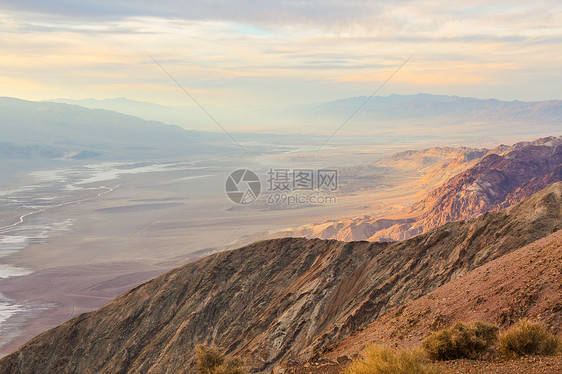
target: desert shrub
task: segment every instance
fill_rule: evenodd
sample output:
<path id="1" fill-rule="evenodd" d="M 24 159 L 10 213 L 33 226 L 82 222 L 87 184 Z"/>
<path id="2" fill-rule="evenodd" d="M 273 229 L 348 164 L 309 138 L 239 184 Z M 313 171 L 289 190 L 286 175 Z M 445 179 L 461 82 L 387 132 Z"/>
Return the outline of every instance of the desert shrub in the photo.
<path id="1" fill-rule="evenodd" d="M 427 363 L 424 354 L 419 350 L 396 349 L 389 347 L 377 345 L 371 345 L 364 350 L 360 356 L 352 361 L 344 371 L 344 374 L 433 374 L 437 372 L 431 364 Z"/>
<path id="2" fill-rule="evenodd" d="M 427 353 L 429 357 L 435 360 L 449 360 L 463 358 L 475 358 L 480 353 L 489 349 L 492 344 L 496 341 L 498 332 L 498 327 L 480 322 L 465 323 L 459 322 L 447 329 L 443 329 L 435 332 L 430 335 L 423 341 L 422 346 Z"/>
<path id="3" fill-rule="evenodd" d="M 198 373 L 203 374 L 213 374 L 215 369 L 220 366 L 224 363 L 224 357 L 218 348 L 214 346 L 209 347 L 203 345 L 199 345 L 196 347 L 197 361 L 197 365 L 196 369 Z"/>
<path id="4" fill-rule="evenodd" d="M 557 353 L 562 347 L 562 343 L 560 339 L 547 331 L 545 327 L 540 324 L 531 322 L 527 320 L 521 320 L 504 332 L 499 337 L 500 349 L 505 356 L 510 357 L 517 357 L 529 355 L 552 355 Z"/>
<path id="5" fill-rule="evenodd" d="M 213 374 L 245 374 L 244 363 L 239 359 L 234 358 L 236 359 L 228 360 L 223 364 L 219 366 L 214 370 Z"/>
<path id="6" fill-rule="evenodd" d="M 200 374 L 245 374 L 244 364 L 242 360 L 236 358 L 232 359 L 226 359 L 218 347 L 212 346 L 210 347 L 202 345 L 198 345 L 196 348 L 197 358 L 196 371 Z"/>

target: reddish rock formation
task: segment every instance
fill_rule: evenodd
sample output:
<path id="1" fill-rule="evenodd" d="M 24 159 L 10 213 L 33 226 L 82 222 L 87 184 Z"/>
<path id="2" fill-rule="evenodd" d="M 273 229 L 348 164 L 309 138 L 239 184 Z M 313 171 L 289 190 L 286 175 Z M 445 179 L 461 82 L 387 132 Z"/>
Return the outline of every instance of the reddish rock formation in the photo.
<path id="1" fill-rule="evenodd" d="M 531 142 L 521 142 L 509 147 L 502 145 L 491 151 L 473 166 L 453 176 L 441 185 L 429 192 L 427 196 L 410 208 L 389 217 L 377 218 L 364 217 L 338 220 L 284 231 L 283 235 L 318 237 L 326 239 L 353 240 L 386 241 L 404 240 L 436 228 L 446 223 L 476 217 L 486 212 L 498 210 L 517 203 L 555 182 L 562 181 L 562 136 L 542 138 Z M 461 159 L 447 163 L 442 166 L 442 171 L 434 170 L 425 178 L 439 180 L 434 174 L 450 175 L 445 172 Z M 461 149 L 460 158 L 467 157 L 477 159 L 481 156 L 480 150 Z M 384 162 L 395 163 L 399 160 L 406 160 L 416 152 L 403 152 L 388 159 Z"/>

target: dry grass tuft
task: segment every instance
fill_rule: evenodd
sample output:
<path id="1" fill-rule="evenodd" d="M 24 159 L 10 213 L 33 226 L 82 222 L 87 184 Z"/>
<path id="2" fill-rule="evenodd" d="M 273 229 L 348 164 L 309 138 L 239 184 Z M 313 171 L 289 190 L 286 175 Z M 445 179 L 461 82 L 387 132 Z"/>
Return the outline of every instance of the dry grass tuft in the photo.
<path id="1" fill-rule="evenodd" d="M 479 354 L 489 349 L 493 343 L 497 340 L 498 328 L 495 326 L 480 322 L 464 323 L 458 321 L 455 325 L 448 329 L 444 329 L 433 333 L 423 341 L 422 346 L 430 358 L 436 360 L 450 360 L 464 358 L 477 358 Z"/>
<path id="2" fill-rule="evenodd" d="M 438 372 L 431 364 L 427 363 L 425 356 L 420 350 L 414 350 L 398 349 L 377 345 L 371 345 L 365 349 L 359 358 L 353 360 L 348 367 L 344 370 L 343 374 L 437 374 Z"/>
<path id="3" fill-rule="evenodd" d="M 547 331 L 543 325 L 525 320 L 521 320 L 504 332 L 499 336 L 500 350 L 507 357 L 512 358 L 530 355 L 554 355 L 562 349 L 562 343 L 560 339 Z"/>
<path id="4" fill-rule="evenodd" d="M 199 345 L 196 347 L 197 355 L 197 362 L 196 371 L 200 374 L 245 374 L 244 363 L 242 360 L 236 358 L 230 359 L 225 358 L 218 347 L 214 346 L 209 347 L 203 345 Z"/>

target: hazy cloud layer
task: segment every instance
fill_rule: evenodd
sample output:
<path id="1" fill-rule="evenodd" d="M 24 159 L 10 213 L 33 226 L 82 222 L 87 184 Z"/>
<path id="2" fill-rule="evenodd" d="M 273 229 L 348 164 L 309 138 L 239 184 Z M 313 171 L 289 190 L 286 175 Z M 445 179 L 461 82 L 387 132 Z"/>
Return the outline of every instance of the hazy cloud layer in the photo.
<path id="1" fill-rule="evenodd" d="M 509 99 L 546 99 L 560 96 L 562 57 L 562 5 L 557 1 L 505 1 L 493 4 L 482 1 L 445 2 L 439 1 L 176 1 L 68 1 L 26 1 L 15 2 L 0 1 L 0 44 L 3 54 L 0 64 L 0 95 L 37 99 L 57 97 L 108 97 L 125 96 L 143 100 L 177 104 L 185 103 L 186 97 L 153 62 L 144 51 L 149 51 L 179 80 L 205 103 L 227 104 L 312 102 L 368 94 L 414 51 L 416 55 L 380 94 L 425 92 Z"/>
<path id="2" fill-rule="evenodd" d="M 199 1 L 191 0 L 176 1 L 172 0 L 157 1 L 89 0 L 76 1 L 68 0 L 57 0 L 48 2 L 40 0 L 25 0 L 16 2 L 0 2 L 7 9 L 86 19 L 100 19 L 113 20 L 121 18 L 137 16 L 150 16 L 189 20 L 215 20 L 264 25 L 279 24 L 297 24 L 301 23 L 322 24 L 328 23 L 343 24 L 353 24 L 366 18 L 375 13 L 382 13 L 391 4 L 399 4 L 403 2 L 379 1 L 323 1 L 319 0 L 297 1 L 256 0 L 252 1 L 214 0 Z"/>
<path id="3" fill-rule="evenodd" d="M 483 29 L 465 29 L 463 34 L 485 34 L 492 31 L 498 34 L 528 32 L 540 30 L 546 34 L 550 28 L 556 34 L 560 31 L 556 24 L 560 19 L 561 6 L 559 1 L 524 1 L 518 0 L 494 2 L 484 1 L 461 1 L 457 2 L 400 0 L 395 1 L 321 0 L 208 0 L 204 1 L 192 0 L 164 0 L 160 1 L 136 0 L 55 0 L 51 1 L 35 0 L 14 1 L 0 1 L 0 6 L 6 10 L 19 11 L 76 19 L 100 21 L 113 21 L 133 17 L 154 17 L 198 21 L 221 21 L 254 25 L 267 28 L 286 26 L 295 26 L 333 28 L 351 32 L 361 30 L 365 32 L 376 30 L 382 33 L 421 32 L 430 32 L 456 25 L 461 27 L 476 23 Z"/>

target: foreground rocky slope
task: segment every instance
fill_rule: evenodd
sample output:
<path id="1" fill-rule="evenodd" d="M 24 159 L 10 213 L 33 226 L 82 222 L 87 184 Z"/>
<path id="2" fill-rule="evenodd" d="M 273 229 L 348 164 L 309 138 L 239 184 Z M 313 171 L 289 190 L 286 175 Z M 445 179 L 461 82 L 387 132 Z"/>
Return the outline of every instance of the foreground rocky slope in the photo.
<path id="1" fill-rule="evenodd" d="M 373 341 L 394 345 L 415 345 L 436 329 L 447 327 L 457 321 L 482 321 L 506 328 L 523 318 L 539 321 L 556 334 L 562 333 L 562 229 L 556 232 L 473 270 L 461 277 L 440 287 L 427 295 L 390 310 L 375 321 L 351 336 L 327 348 L 325 357 L 337 361 L 337 358 L 357 352 Z"/>
<path id="2" fill-rule="evenodd" d="M 425 197 L 411 207 L 399 213 L 381 217 L 363 217 L 330 221 L 319 224 L 312 224 L 294 229 L 287 229 L 277 236 L 301 236 L 310 238 L 317 237 L 327 239 L 384 241 L 403 240 L 428 231 L 449 222 L 476 217 L 485 212 L 501 209 L 516 203 L 551 184 L 562 180 L 562 136 L 542 138 L 531 142 L 520 142 L 510 147 L 502 145 L 489 152 L 480 160 L 483 150 L 470 150 L 460 155 L 471 160 L 478 160 L 475 164 L 453 176 L 438 187 L 429 192 Z M 450 175 L 451 170 L 459 170 L 458 164 L 468 165 L 465 158 L 443 164 L 441 168 L 433 170 L 422 179 L 438 181 Z M 383 161 L 392 164 L 417 154 L 405 152 Z"/>
<path id="3" fill-rule="evenodd" d="M 227 348 L 228 352 L 244 357 L 251 371 L 269 370 L 286 361 L 313 357 L 335 342 L 342 340 L 395 307 L 422 296 L 482 265 L 546 236 L 562 228 L 562 183 L 557 183 L 509 209 L 486 214 L 472 221 L 451 223 L 431 232 L 400 243 L 339 242 L 334 240 L 280 239 L 256 243 L 240 249 L 216 254 L 169 272 L 128 292 L 96 311 L 81 315 L 37 337 L 0 361 L 0 373 L 167 373 L 190 372 L 195 343 L 214 343 Z"/>
<path id="4" fill-rule="evenodd" d="M 483 321 L 505 328 L 523 318 L 541 322 L 552 332 L 558 334 L 562 333 L 562 230 L 487 263 L 440 287 L 425 296 L 391 309 L 363 328 L 358 329 L 348 337 L 318 352 L 314 360 L 307 362 L 292 362 L 287 374 L 340 373 L 352 356 L 374 342 L 392 346 L 416 346 L 434 330 L 449 327 L 457 321 Z M 478 360 L 457 360 L 439 363 L 440 370 L 447 373 L 478 373 L 482 374 L 497 373 L 545 373 L 556 374 L 562 372 L 562 357 L 532 357 L 522 360 L 508 360 L 498 354 Z"/>

